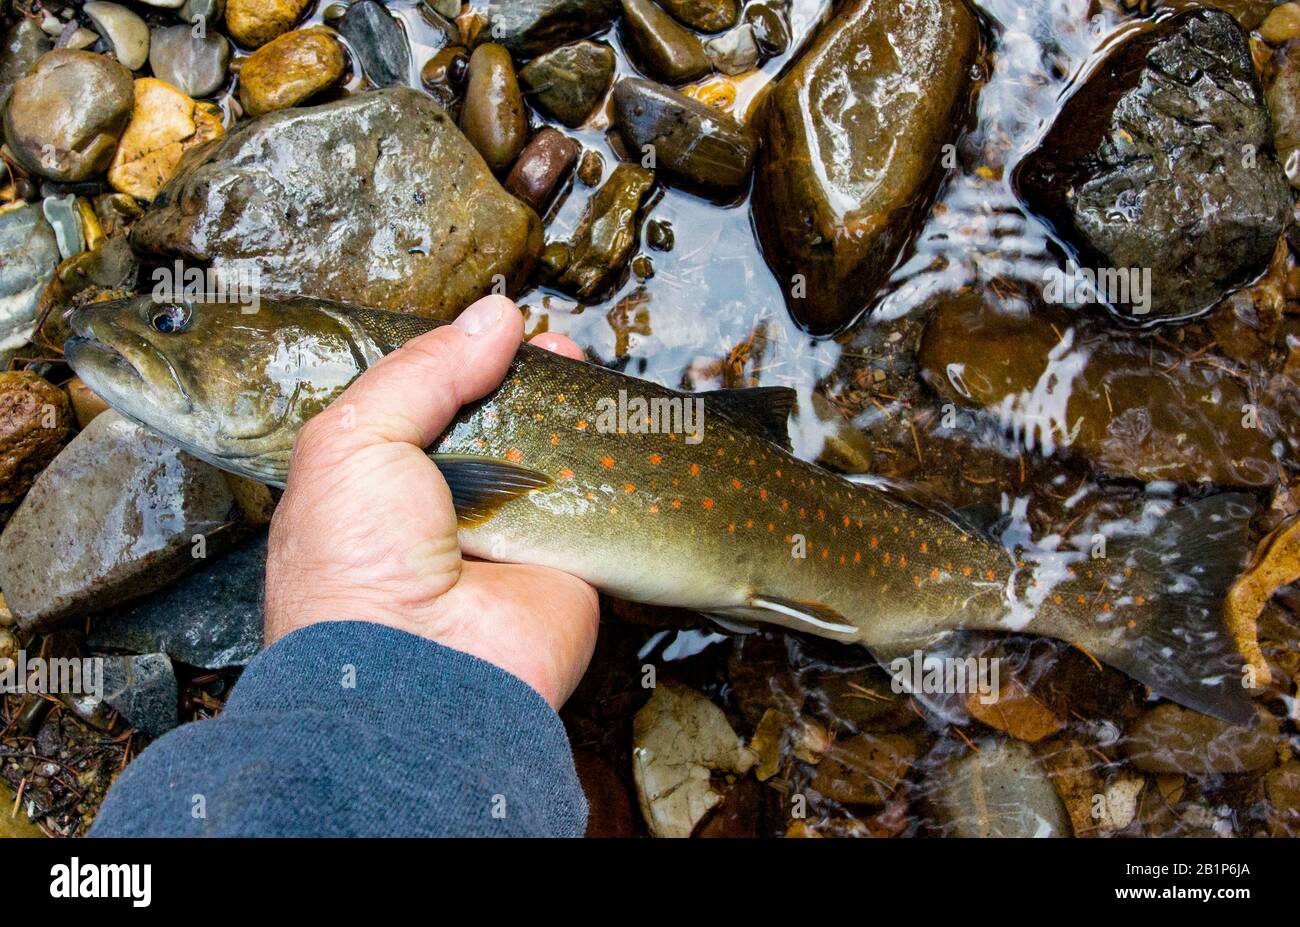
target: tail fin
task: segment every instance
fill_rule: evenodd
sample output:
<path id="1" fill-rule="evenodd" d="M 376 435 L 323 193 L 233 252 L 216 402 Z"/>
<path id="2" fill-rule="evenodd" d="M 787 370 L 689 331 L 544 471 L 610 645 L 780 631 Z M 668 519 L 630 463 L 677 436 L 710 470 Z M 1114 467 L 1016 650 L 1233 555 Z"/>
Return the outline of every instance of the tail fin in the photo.
<path id="1" fill-rule="evenodd" d="M 1107 560 L 1123 564 L 1121 586 L 1112 597 L 1118 604 L 1112 621 L 1097 621 L 1094 609 L 1054 609 L 1049 617 L 1050 629 L 1035 621 L 1032 629 L 1073 642 L 1105 662 L 1147 685 L 1157 694 L 1201 712 L 1234 723 L 1247 724 L 1256 716 L 1245 683 L 1243 647 L 1235 638 L 1226 621 L 1225 606 L 1228 591 L 1249 552 L 1248 528 L 1256 503 L 1250 495 L 1225 493 L 1170 508 L 1150 536 L 1128 542 Z"/>

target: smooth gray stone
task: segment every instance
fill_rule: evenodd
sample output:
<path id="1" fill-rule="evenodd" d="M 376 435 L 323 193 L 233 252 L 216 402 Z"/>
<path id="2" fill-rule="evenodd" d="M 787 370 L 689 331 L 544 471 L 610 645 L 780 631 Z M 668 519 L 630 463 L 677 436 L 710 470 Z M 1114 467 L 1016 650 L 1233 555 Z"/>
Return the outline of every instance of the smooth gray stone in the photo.
<path id="1" fill-rule="evenodd" d="M 230 54 L 230 45 L 225 37 L 214 31 L 206 32 L 203 38 L 194 37 L 192 26 L 176 25 L 155 30 L 152 38 L 149 60 L 155 76 L 175 86 L 189 96 L 196 98 L 211 96 L 225 84 Z"/>
<path id="2" fill-rule="evenodd" d="M 171 662 L 165 654 L 156 653 L 126 657 L 104 657 L 104 698 L 132 727 L 156 738 L 176 727 L 178 719 L 178 684 Z"/>
<path id="3" fill-rule="evenodd" d="M 366 76 L 376 87 L 383 88 L 408 83 L 411 65 L 409 42 L 403 28 L 384 6 L 372 0 L 359 0 L 349 7 L 339 26 L 339 31 L 350 44 L 359 57 Z"/>
<path id="4" fill-rule="evenodd" d="M 11 350 L 21 346 L 30 336 L 34 327 L 35 309 L 44 288 L 52 278 L 60 255 L 54 231 L 45 219 L 41 208 L 33 203 L 0 213 L 0 351 Z"/>
<path id="5" fill-rule="evenodd" d="M 265 532 L 167 588 L 143 600 L 107 613 L 94 621 L 86 644 L 96 651 L 164 652 L 178 662 L 209 669 L 246 665 L 261 648 L 263 639 L 264 583 L 267 538 Z"/>

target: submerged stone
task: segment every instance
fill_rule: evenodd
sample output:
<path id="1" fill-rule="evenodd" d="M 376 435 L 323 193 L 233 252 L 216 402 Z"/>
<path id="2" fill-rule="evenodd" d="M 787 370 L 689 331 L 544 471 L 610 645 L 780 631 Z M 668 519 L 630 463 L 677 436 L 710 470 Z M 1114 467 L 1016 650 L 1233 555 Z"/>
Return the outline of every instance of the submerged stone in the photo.
<path id="1" fill-rule="evenodd" d="M 1266 486 L 1276 482 L 1278 472 L 1265 416 L 1255 427 L 1242 410 L 1253 403 L 1242 383 L 1216 365 L 1188 363 L 1143 339 L 1108 332 L 1090 333 L 1064 315 L 1042 311 L 1023 315 L 995 310 L 971 293 L 939 306 L 925 329 L 918 356 L 923 379 L 945 399 L 987 411 L 1024 449 L 1041 454 L 1064 452 L 1083 456 L 1101 471 L 1122 478 L 1193 483 L 1205 480 L 1224 486 Z"/>
<path id="2" fill-rule="evenodd" d="M 9 505 L 19 500 L 28 490 L 37 476 L 58 453 L 71 434 L 73 420 L 72 411 L 67 397 L 61 390 L 31 371 L 8 371 L 0 374 L 0 504 Z"/>
<path id="3" fill-rule="evenodd" d="M 650 76 L 670 84 L 679 85 L 699 78 L 711 72 L 712 66 L 699 37 L 676 22 L 652 0 L 621 0 L 623 9 L 622 30 L 625 46 L 636 64 Z"/>
<path id="4" fill-rule="evenodd" d="M 928 799 L 946 836 L 1019 838 L 1036 837 L 1064 837 L 1073 835 L 1070 819 L 1058 793 L 1030 748 L 1021 742 L 998 739 L 979 743 L 977 751 L 957 758 L 937 768 L 931 777 Z"/>
<path id="5" fill-rule="evenodd" d="M 152 35 L 149 60 L 154 76 L 175 86 L 184 93 L 195 98 L 213 95 L 225 84 L 230 54 L 230 44 L 224 36 L 214 31 L 196 37 L 191 25 L 176 25 L 155 30 Z"/>
<path id="6" fill-rule="evenodd" d="M 31 336 L 35 328 L 36 307 L 43 291 L 54 275 L 60 254 L 54 231 L 44 217 L 42 206 L 35 204 L 18 204 L 0 210 L 0 352 L 13 350 L 22 346 Z"/>
<path id="7" fill-rule="evenodd" d="M 374 85 L 381 88 L 407 83 L 410 70 L 410 45 L 403 27 L 383 5 L 373 0 L 361 0 L 350 5 L 339 26 L 340 33 L 350 42 L 360 61 L 366 78 Z"/>
<path id="8" fill-rule="evenodd" d="M 612 290 L 623 276 L 636 243 L 641 208 L 654 183 L 654 172 L 636 166 L 619 163 L 605 183 L 593 196 L 578 228 L 568 264 L 556 284 L 559 288 L 584 300 L 597 300 Z"/>
<path id="9" fill-rule="evenodd" d="M 315 296 L 448 319 L 493 288 L 495 275 L 503 275 L 510 290 L 526 279 L 541 249 L 541 222 L 535 213 L 501 188 L 478 153 L 435 101 L 412 89 L 392 87 L 319 106 L 278 111 L 245 124 L 186 163 L 132 230 L 133 245 L 151 255 L 209 262 L 215 270 L 257 269 L 263 295 Z"/>
<path id="10" fill-rule="evenodd" d="M 672 89 L 649 81 L 631 78 L 620 80 L 614 90 L 615 124 L 630 151 L 638 154 L 652 147 L 656 168 L 667 180 L 694 192 L 720 199 L 733 199 L 747 191 L 757 145 L 754 133 L 731 117 Z"/>
<path id="11" fill-rule="evenodd" d="M 152 737 L 158 737 L 177 726 L 178 718 L 178 684 L 171 662 L 164 653 L 152 653 L 140 655 L 108 657 L 104 658 L 104 700 L 116 710 L 130 726 Z"/>
<path id="12" fill-rule="evenodd" d="M 479 34 L 481 42 L 494 42 L 502 45 L 521 58 L 530 58 L 569 42 L 584 38 L 604 30 L 614 21 L 619 11 L 619 0 L 482 0 L 472 5 L 480 8 L 487 22 Z"/>
<path id="13" fill-rule="evenodd" d="M 528 130 L 527 115 L 510 54 L 502 45 L 484 44 L 475 49 L 469 61 L 466 92 L 460 119 L 460 128 L 495 173 L 507 171 L 527 142 Z"/>
<path id="14" fill-rule="evenodd" d="M 1263 273 L 1289 220 L 1292 202 L 1286 178 L 1274 154 L 1269 118 L 1245 33 L 1229 13 L 1201 8 L 1170 17 L 1128 39 L 1106 59 L 1067 101 L 1041 144 L 1018 165 L 1014 181 L 1027 206 L 1046 220 L 1074 254 L 1080 266 L 1093 269 L 1151 268 L 1154 279 L 1151 305 L 1144 310 L 1108 299 L 1114 311 L 1142 322 L 1201 313 Z"/>
<path id="15" fill-rule="evenodd" d="M 248 115 L 255 117 L 299 104 L 332 85 L 342 76 L 346 66 L 346 57 L 340 42 L 326 29 L 314 28 L 293 31 L 278 37 L 255 51 L 244 60 L 239 77 L 240 101 Z"/>
<path id="16" fill-rule="evenodd" d="M 757 165 L 752 208 L 764 253 L 778 280 L 794 319 L 814 334 L 828 334 L 848 326 L 864 310 L 915 235 L 930 206 L 942 175 L 942 149 L 957 138 L 968 104 L 972 70 L 979 47 L 979 25 L 964 0 L 933 0 L 908 6 L 871 0 L 855 0 L 834 18 L 772 90 L 761 109 L 758 130 L 764 141 Z"/>
<path id="17" fill-rule="evenodd" d="M 519 73 L 520 82 L 529 94 L 529 101 L 545 114 L 572 128 L 582 125 L 590 116 L 610 86 L 615 66 L 614 50 L 602 42 L 582 41 L 555 49 L 529 62 Z"/>

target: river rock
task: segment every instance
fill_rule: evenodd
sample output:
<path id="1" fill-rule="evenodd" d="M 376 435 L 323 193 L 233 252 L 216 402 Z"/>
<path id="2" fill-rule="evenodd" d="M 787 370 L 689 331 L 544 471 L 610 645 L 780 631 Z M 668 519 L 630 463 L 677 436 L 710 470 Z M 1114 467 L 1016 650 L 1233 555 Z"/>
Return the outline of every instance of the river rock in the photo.
<path id="1" fill-rule="evenodd" d="M 449 46 L 434 54 L 421 68 L 421 82 L 444 109 L 459 120 L 459 107 L 468 71 L 469 55 L 464 46 Z"/>
<path id="2" fill-rule="evenodd" d="M 1069 816 L 1051 781 L 1028 746 L 1018 741 L 991 740 L 978 743 L 978 752 L 969 753 L 941 765 L 932 773 L 928 800 L 946 836 L 1023 838 L 1034 837 L 1069 837 L 1072 833 Z"/>
<path id="3" fill-rule="evenodd" d="M 505 183 L 505 188 L 532 208 L 540 215 L 545 215 L 554 195 L 573 170 L 582 149 L 579 143 L 553 128 L 547 127 L 538 132 L 520 155 Z"/>
<path id="4" fill-rule="evenodd" d="M 590 116 L 609 88 L 615 68 L 615 57 L 612 47 L 600 42 L 582 41 L 560 47 L 537 57 L 519 72 L 519 80 L 528 93 L 530 102 L 546 115 L 572 128 L 582 125 Z"/>
<path id="5" fill-rule="evenodd" d="M 435 101 L 413 89 L 393 88 L 358 95 L 324 105 L 275 112 L 249 122 L 187 162 L 133 228 L 132 242 L 146 254 L 208 262 L 217 271 L 252 265 L 259 271 L 263 295 L 305 295 L 447 318 L 490 291 L 499 273 L 511 288 L 526 279 L 543 245 L 538 215 L 503 190 L 474 149 Z"/>
<path id="6" fill-rule="evenodd" d="M 346 58 L 342 45 L 323 27 L 288 32 L 257 49 L 243 63 L 239 74 L 240 101 L 247 113 L 255 117 L 277 110 L 295 106 L 335 83 L 344 73 Z"/>
<path id="7" fill-rule="evenodd" d="M 1277 836 L 1300 836 L 1300 761 L 1292 760 L 1271 770 L 1265 778 L 1265 792 L 1271 807 L 1270 817 Z"/>
<path id="8" fill-rule="evenodd" d="M 158 589 L 194 567 L 196 538 L 202 537 L 209 557 L 232 537 L 239 508 L 220 470 L 180 452 L 173 445 L 111 411 L 99 415 L 44 469 L 0 535 L 0 587 L 21 628 L 30 631 L 47 630 Z"/>
<path id="9" fill-rule="evenodd" d="M 77 423 L 78 427 L 83 429 L 100 414 L 107 411 L 109 407 L 105 401 L 96 394 L 78 377 L 73 377 L 65 385 Z"/>
<path id="10" fill-rule="evenodd" d="M 366 78 L 377 87 L 383 88 L 407 83 L 410 71 L 410 47 L 405 31 L 392 14 L 381 4 L 372 0 L 359 0 L 350 5 L 339 26 L 339 31 L 349 42 L 359 58 Z"/>
<path id="11" fill-rule="evenodd" d="M 312 4 L 313 0 L 228 0 L 225 17 L 226 28 L 231 38 L 241 45 L 250 48 L 257 48 L 293 28 L 297 21 Z"/>
<path id="12" fill-rule="evenodd" d="M 532 58 L 557 46 L 601 32 L 613 22 L 619 11 L 618 0 L 486 0 L 481 11 L 487 23 L 479 33 L 480 41 L 500 44 L 522 59 Z"/>
<path id="13" fill-rule="evenodd" d="M 60 256 L 54 232 L 44 217 L 42 208 L 35 204 L 16 204 L 0 210 L 0 352 L 10 352 L 26 343 L 34 331 L 36 308 L 42 293 L 54 275 Z"/>
<path id="14" fill-rule="evenodd" d="M 197 16 L 204 21 L 205 28 L 209 25 L 214 25 L 224 16 L 226 5 L 225 0 L 184 0 L 180 10 L 180 18 L 184 21 L 193 25 Z"/>
<path id="15" fill-rule="evenodd" d="M 83 10 L 112 49 L 117 60 L 132 72 L 143 67 L 149 56 L 150 36 L 148 27 L 141 17 L 120 4 L 95 0 L 84 4 Z"/>
<path id="16" fill-rule="evenodd" d="M 1169 703 L 1151 709 L 1138 718 L 1124 743 L 1124 751 L 1134 767 L 1144 772 L 1201 775 L 1221 773 L 1240 773 L 1265 769 L 1273 764 L 1281 735 L 1277 720 L 1265 710 L 1259 709 L 1255 726 L 1236 725 Z"/>
<path id="17" fill-rule="evenodd" d="M 1259 31 L 1262 38 L 1271 44 L 1280 45 L 1293 39 L 1300 38 L 1300 3 L 1288 2 L 1279 4 L 1272 9 L 1260 26 Z"/>
<path id="18" fill-rule="evenodd" d="M 623 9 L 622 27 L 625 47 L 639 68 L 652 77 L 670 84 L 683 84 L 708 74 L 712 67 L 703 45 L 697 36 L 677 23 L 652 0 L 621 0 Z"/>
<path id="19" fill-rule="evenodd" d="M 512 165 L 527 141 L 528 131 L 527 115 L 510 54 L 502 45 L 484 44 L 475 49 L 469 61 L 466 92 L 459 127 L 494 172 L 502 173 Z"/>
<path id="20" fill-rule="evenodd" d="M 106 169 L 131 115 L 133 99 L 132 74 L 117 61 L 89 52 L 56 49 L 39 58 L 32 73 L 16 82 L 4 114 L 4 135 L 16 159 L 32 172 L 56 181 L 71 182 L 86 180 Z"/>
<path id="21" fill-rule="evenodd" d="M 779 7 L 771 3 L 755 2 L 746 7 L 743 20 L 752 27 L 755 41 L 761 55 L 765 58 L 775 57 L 786 52 L 790 42 L 790 28 L 784 11 Z"/>
<path id="22" fill-rule="evenodd" d="M 1274 144 L 1293 187 L 1300 183 L 1300 99 L 1300 42 L 1291 42 L 1276 51 L 1265 70 L 1265 96 L 1272 119 Z"/>
<path id="23" fill-rule="evenodd" d="M 74 194 L 68 194 L 62 197 L 48 196 L 42 202 L 42 212 L 55 234 L 56 243 L 62 259 L 68 259 L 82 253 L 86 247 L 85 228 L 81 209 Z"/>
<path id="24" fill-rule="evenodd" d="M 964 0 L 941 0 L 909 5 L 853 0 L 822 30 L 788 73 L 773 88 L 762 107 L 758 132 L 765 139 L 757 166 L 752 209 L 765 256 L 775 272 L 794 318 L 809 331 L 824 335 L 846 327 L 864 310 L 899 258 L 928 211 L 942 172 L 942 147 L 956 139 L 968 104 L 972 68 L 980 44 L 978 23 Z"/>
<path id="25" fill-rule="evenodd" d="M 630 78 L 619 81 L 614 90 L 614 122 L 629 151 L 639 155 L 652 145 L 655 167 L 668 182 L 716 199 L 733 199 L 747 192 L 757 146 L 755 134 L 731 117 L 665 86 L 641 79 Z"/>
<path id="26" fill-rule="evenodd" d="M 164 653 L 152 653 L 132 656 L 112 656 L 103 658 L 103 681 L 105 701 L 120 714 L 129 726 L 152 737 L 157 737 L 176 727 L 178 719 L 178 684 L 171 662 Z"/>
<path id="27" fill-rule="evenodd" d="M 753 26 L 747 22 L 706 42 L 704 46 L 705 52 L 714 68 L 727 75 L 739 75 L 756 67 L 760 57 L 760 52 Z"/>
<path id="28" fill-rule="evenodd" d="M 14 84 L 30 73 L 39 58 L 51 49 L 51 42 L 35 21 L 23 18 L 5 32 L 0 44 L 0 109 L 2 109 Z"/>
<path id="29" fill-rule="evenodd" d="M 264 579 L 267 539 L 264 533 L 198 569 L 180 581 L 136 603 L 117 608 L 95 619 L 86 644 L 97 651 L 161 652 L 184 664 L 211 669 L 246 665 L 261 648 L 263 637 Z"/>
<path id="30" fill-rule="evenodd" d="M 1122 478 L 1195 483 L 1204 479 L 1223 486 L 1267 486 L 1275 482 L 1278 474 L 1269 433 L 1264 427 L 1247 427 L 1242 408 L 1254 402 L 1241 383 L 1217 365 L 1180 363 L 1181 358 L 1139 337 L 1083 330 L 1065 313 L 1038 311 L 1024 315 L 997 310 L 970 293 L 945 302 L 933 315 L 924 332 L 917 358 L 925 381 L 947 401 L 986 410 L 1028 451 L 1048 455 L 1061 451 L 1084 456 L 1103 472 Z"/>
<path id="31" fill-rule="evenodd" d="M 202 37 L 195 36 L 191 25 L 174 25 L 155 30 L 151 39 L 149 60 L 154 76 L 173 85 L 188 96 L 198 98 L 213 95 L 225 84 L 230 55 L 230 44 L 224 36 L 214 31 L 206 31 Z"/>
<path id="32" fill-rule="evenodd" d="M 108 172 L 108 180 L 113 188 L 141 200 L 150 201 L 176 172 L 186 151 L 224 135 L 221 111 L 215 104 L 195 101 L 171 85 L 156 78 L 141 78 L 135 82 L 135 101 L 131 120 L 121 139 Z"/>
<path id="33" fill-rule="evenodd" d="M 654 173 L 638 166 L 620 163 L 614 169 L 605 183 L 593 196 L 578 227 L 567 266 L 557 280 L 557 286 L 583 300 L 599 299 L 610 292 L 624 275 L 626 266 L 636 245 L 641 208 L 654 184 Z"/>
<path id="34" fill-rule="evenodd" d="M 662 5 L 679 21 L 695 30 L 709 33 L 722 31 L 736 24 L 740 12 L 736 0 L 662 0 Z"/>
<path id="35" fill-rule="evenodd" d="M 1014 180 L 1027 206 L 1046 220 L 1069 247 L 1081 268 L 1152 268 L 1154 284 L 1151 304 L 1139 320 L 1148 321 L 1193 315 L 1207 309 L 1264 272 L 1291 214 L 1291 196 L 1283 170 L 1274 155 L 1269 118 L 1245 34 L 1228 13 L 1202 8 L 1175 15 L 1125 41 L 1068 100 L 1042 142 L 1018 166 Z M 1135 317 L 1134 306 L 1112 305 L 1122 315 Z"/>
<path id="36" fill-rule="evenodd" d="M 8 371 L 0 374 L 0 505 L 10 505 L 17 501 L 28 491 L 36 477 L 55 457 L 71 434 L 73 419 L 68 397 L 61 390 L 31 371 Z"/>

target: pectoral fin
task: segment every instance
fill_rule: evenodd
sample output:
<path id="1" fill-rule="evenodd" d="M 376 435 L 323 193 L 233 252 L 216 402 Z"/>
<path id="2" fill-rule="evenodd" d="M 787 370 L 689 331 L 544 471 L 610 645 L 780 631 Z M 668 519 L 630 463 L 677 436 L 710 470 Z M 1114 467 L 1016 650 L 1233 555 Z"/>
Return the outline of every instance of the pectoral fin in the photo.
<path id="1" fill-rule="evenodd" d="M 500 459 L 467 455 L 432 454 L 431 458 L 438 467 L 450 489 L 459 521 L 464 526 L 479 524 L 491 518 L 501 506 L 513 499 L 533 490 L 544 488 L 553 481 L 546 475 Z"/>

